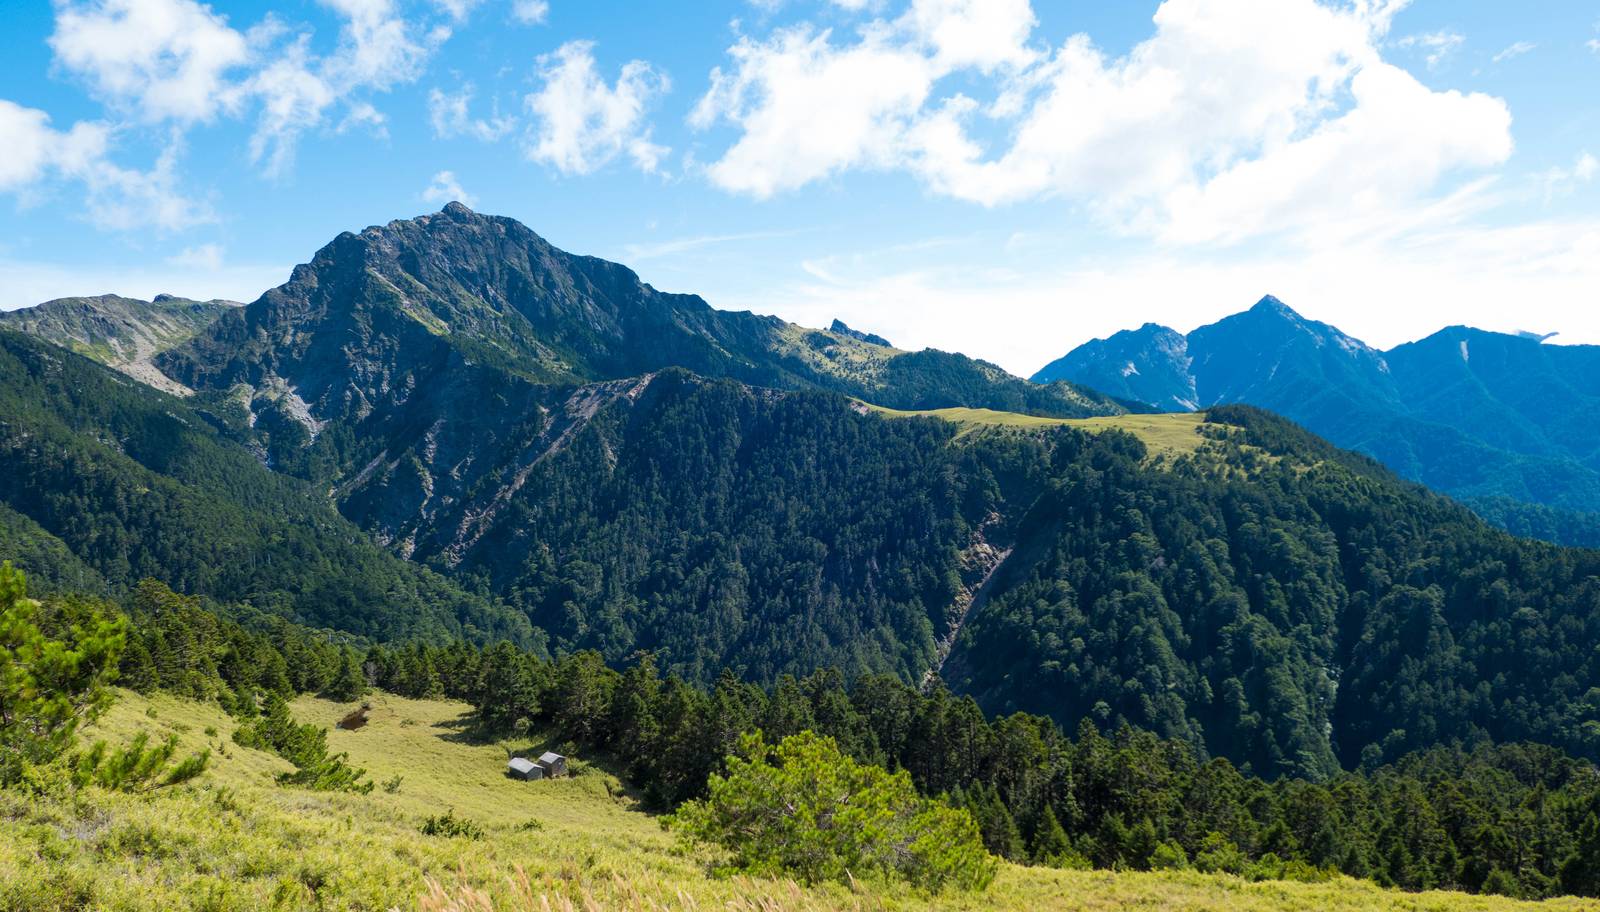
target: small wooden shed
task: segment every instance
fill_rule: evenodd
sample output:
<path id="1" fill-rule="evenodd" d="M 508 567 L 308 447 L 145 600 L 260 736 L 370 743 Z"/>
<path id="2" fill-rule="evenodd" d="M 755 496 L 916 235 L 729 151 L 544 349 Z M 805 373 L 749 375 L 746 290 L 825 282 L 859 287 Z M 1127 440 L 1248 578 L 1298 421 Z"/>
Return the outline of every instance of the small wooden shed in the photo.
<path id="1" fill-rule="evenodd" d="M 538 758 L 536 764 L 543 769 L 546 778 L 559 778 L 567 775 L 567 758 L 556 753 L 547 751 Z"/>
<path id="2" fill-rule="evenodd" d="M 539 780 L 546 777 L 546 769 L 539 764 L 522 757 L 515 757 L 508 762 L 508 775 L 525 780 Z"/>

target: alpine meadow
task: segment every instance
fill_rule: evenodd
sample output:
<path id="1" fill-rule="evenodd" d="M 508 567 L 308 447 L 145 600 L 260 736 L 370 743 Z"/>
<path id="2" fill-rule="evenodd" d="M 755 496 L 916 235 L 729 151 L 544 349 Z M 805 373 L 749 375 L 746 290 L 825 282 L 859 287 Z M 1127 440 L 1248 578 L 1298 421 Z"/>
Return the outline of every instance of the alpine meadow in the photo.
<path id="1" fill-rule="evenodd" d="M 1580 0 L 1518 8 L 1473 0 L 1147 0 L 1098 8 L 1017 0 L 714 0 L 708 4 L 490 0 L 20 0 L 1 14 L 11 50 L 0 62 L 0 912 L 833 912 L 1120 910 L 1600 912 L 1600 219 L 1600 108 L 1592 96 L 1600 22 Z"/>

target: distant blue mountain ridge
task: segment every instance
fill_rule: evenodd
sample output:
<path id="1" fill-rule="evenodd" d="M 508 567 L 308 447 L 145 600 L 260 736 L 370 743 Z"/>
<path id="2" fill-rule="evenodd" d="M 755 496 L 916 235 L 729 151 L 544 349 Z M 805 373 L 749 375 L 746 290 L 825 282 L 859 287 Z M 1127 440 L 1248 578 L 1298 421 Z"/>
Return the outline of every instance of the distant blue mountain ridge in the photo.
<path id="1" fill-rule="evenodd" d="M 1186 334 L 1152 323 L 1083 344 L 1035 373 L 1034 382 L 1068 381 L 1166 411 L 1201 410 L 1217 404 L 1246 403 L 1279 412 L 1338 445 L 1372 455 L 1399 474 L 1467 502 L 1491 520 L 1521 534 L 1592 547 L 1600 546 L 1600 346 L 1550 344 L 1546 335 L 1495 333 L 1458 325 L 1383 352 L 1327 324 L 1305 318 L 1270 295 L 1251 308 Z"/>

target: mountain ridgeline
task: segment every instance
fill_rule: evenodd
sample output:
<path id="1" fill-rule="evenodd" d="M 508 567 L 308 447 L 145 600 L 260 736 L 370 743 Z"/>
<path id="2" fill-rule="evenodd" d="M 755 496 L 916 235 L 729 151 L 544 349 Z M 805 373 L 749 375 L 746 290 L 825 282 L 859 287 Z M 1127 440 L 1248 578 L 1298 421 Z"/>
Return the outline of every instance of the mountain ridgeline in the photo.
<path id="1" fill-rule="evenodd" d="M 249 603 L 256 608 L 316 626 L 379 637 L 506 637 L 535 646 L 535 635 L 523 618 L 377 546 L 305 483 L 268 470 L 244 443 L 213 426 L 183 400 L 163 394 L 85 358 L 21 334 L 0 329 L 0 551 L 47 588 L 92 591 L 123 590 L 145 576 L 218 600 Z"/>
<path id="2" fill-rule="evenodd" d="M 1542 338 L 1453 327 L 1382 353 L 1330 326 L 1304 318 L 1271 296 L 1249 310 L 1183 335 L 1155 323 L 1084 344 L 1033 375 L 1040 383 L 1070 380 L 1164 410 L 1200 410 L 1219 403 L 1249 403 L 1283 414 L 1336 444 L 1370 454 L 1402 476 L 1460 498 L 1506 528 L 1574 544 L 1600 547 L 1600 423 L 1593 420 L 1600 403 L 1600 346 L 1545 345 Z"/>
<path id="3" fill-rule="evenodd" d="M 41 341 L 1 333 L 0 552 L 27 555 L 32 573 L 59 582 L 87 572 L 114 588 L 148 575 L 220 601 L 243 602 L 375 639 L 511 638 L 561 654 L 592 648 L 614 663 L 647 651 L 664 671 L 706 685 L 725 670 L 767 685 L 833 665 L 851 680 L 879 671 L 916 684 L 939 677 L 992 712 L 1034 711 L 1066 725 L 1131 723 L 1268 775 L 1320 778 L 1431 745 L 1529 739 L 1599 759 L 1600 554 L 1513 538 L 1460 507 L 1259 409 L 1223 406 L 1180 426 L 1129 413 L 1123 399 L 1186 407 L 1257 394 L 1258 376 L 1219 355 L 1192 371 L 1195 340 L 1164 333 L 1106 395 L 1064 381 L 1037 386 L 957 354 L 904 352 L 841 324 L 820 332 L 654 290 L 622 266 L 557 251 L 522 225 L 450 205 L 442 213 L 340 236 L 282 285 L 153 360 L 193 396 L 168 397 Z M 1328 394 L 1318 377 L 1357 375 L 1381 359 L 1309 328 L 1290 341 L 1327 362 L 1282 376 L 1301 396 Z M 1138 381 L 1162 367 L 1200 380 L 1157 397 Z M 959 407 L 966 424 L 902 413 Z M 1269 328 L 1290 318 L 1284 308 L 1251 316 Z"/>
<path id="4" fill-rule="evenodd" d="M 194 337 L 227 310 L 241 306 L 234 302 L 221 300 L 197 301 L 160 294 L 152 302 L 112 295 L 102 295 L 97 297 L 56 299 L 30 308 L 0 313 L 0 327 L 33 335 L 101 362 L 150 385 L 179 394 L 187 391 L 151 365 L 151 358 Z"/>

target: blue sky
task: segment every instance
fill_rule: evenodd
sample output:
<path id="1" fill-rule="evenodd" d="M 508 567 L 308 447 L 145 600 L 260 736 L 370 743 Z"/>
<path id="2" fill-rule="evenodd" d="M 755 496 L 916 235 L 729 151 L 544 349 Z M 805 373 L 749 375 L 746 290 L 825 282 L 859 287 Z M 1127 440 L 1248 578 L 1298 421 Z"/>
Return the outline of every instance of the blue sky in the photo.
<path id="1" fill-rule="evenodd" d="M 524 221 L 560 247 L 626 262 L 655 286 L 819 326 L 837 316 L 903 346 L 960 349 L 1025 374 L 1084 340 L 1153 319 L 1185 330 L 1247 306 L 1266 292 L 1383 348 L 1453 323 L 1562 333 L 1557 341 L 1600 342 L 1600 2 L 1221 0 L 1107 3 L 997 0 L 783 0 L 640 4 L 569 0 L 290 0 L 200 3 L 189 0 L 13 0 L 0 14 L 0 308 L 101 291 L 252 299 L 339 232 L 430 211 L 452 198 Z"/>

